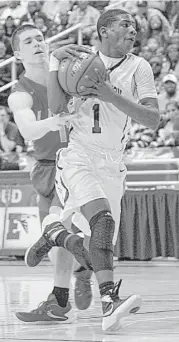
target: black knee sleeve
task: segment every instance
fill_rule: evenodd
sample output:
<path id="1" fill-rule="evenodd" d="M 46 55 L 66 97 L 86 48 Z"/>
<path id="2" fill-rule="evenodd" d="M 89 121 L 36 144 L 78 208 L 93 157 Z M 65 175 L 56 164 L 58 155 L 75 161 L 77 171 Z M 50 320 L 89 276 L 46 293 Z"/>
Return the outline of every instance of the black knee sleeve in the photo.
<path id="1" fill-rule="evenodd" d="M 103 270 L 113 270 L 113 238 L 115 227 L 115 223 L 110 212 L 106 211 L 102 211 L 95 215 L 90 221 L 91 236 L 89 248 L 90 255 L 93 266 L 94 272 L 97 272 Z"/>
<path id="2" fill-rule="evenodd" d="M 96 247 L 103 249 L 107 249 L 113 251 L 113 246 L 112 242 L 115 228 L 115 223 L 110 212 L 106 211 L 101 211 L 93 217 L 90 221 L 91 237 L 93 237 L 94 242 Z"/>

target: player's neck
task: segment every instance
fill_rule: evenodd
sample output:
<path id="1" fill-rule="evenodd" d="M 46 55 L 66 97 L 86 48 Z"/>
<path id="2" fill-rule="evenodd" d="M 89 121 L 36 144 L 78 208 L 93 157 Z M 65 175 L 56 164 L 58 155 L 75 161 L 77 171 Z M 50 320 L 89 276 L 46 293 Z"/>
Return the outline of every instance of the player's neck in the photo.
<path id="1" fill-rule="evenodd" d="M 117 51 L 117 50 L 108 45 L 100 44 L 99 49 L 103 55 L 113 58 L 123 58 L 125 55 L 125 53 L 121 51 Z"/>
<path id="2" fill-rule="evenodd" d="M 38 83 L 42 85 L 47 86 L 47 82 L 48 74 L 44 67 L 41 67 L 33 65 L 33 67 L 28 65 L 26 65 L 25 68 L 25 76 L 34 82 Z"/>

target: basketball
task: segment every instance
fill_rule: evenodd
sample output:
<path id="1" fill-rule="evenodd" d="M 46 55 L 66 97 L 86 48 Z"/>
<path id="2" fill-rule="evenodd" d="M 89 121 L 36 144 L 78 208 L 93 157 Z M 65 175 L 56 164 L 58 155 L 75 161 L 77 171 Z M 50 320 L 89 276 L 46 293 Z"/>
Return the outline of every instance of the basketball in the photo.
<path id="1" fill-rule="evenodd" d="M 98 80 L 98 77 L 94 70 L 97 69 L 101 72 L 104 81 L 106 77 L 106 71 L 105 66 L 99 56 L 93 53 L 81 53 L 81 56 L 76 58 L 72 60 L 69 58 L 65 58 L 61 61 L 58 72 L 58 79 L 60 85 L 64 91 L 72 96 L 79 97 L 86 93 L 79 88 L 82 86 L 86 86 L 90 87 L 94 85 L 94 84 L 91 80 L 85 79 L 86 74 L 96 81 Z"/>

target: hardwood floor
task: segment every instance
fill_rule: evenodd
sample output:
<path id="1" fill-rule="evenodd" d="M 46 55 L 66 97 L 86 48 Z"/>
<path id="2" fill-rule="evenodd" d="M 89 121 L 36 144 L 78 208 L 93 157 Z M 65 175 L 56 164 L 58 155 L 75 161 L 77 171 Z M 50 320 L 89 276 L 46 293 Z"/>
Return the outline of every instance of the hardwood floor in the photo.
<path id="1" fill-rule="evenodd" d="M 121 297 L 127 296 L 133 293 L 141 294 L 143 301 L 143 305 L 138 313 L 127 318 L 122 323 L 122 327 L 116 335 L 105 335 L 101 329 L 101 310 L 99 294 L 95 279 L 93 278 L 93 291 L 94 297 L 91 307 L 85 311 L 78 311 L 78 318 L 76 322 L 72 324 L 44 325 L 23 323 L 16 318 L 15 312 L 31 310 L 37 306 L 39 302 L 45 300 L 53 287 L 52 268 L 49 261 L 44 261 L 41 266 L 31 269 L 27 268 L 22 261 L 0 261 L 0 341 L 16 342 L 23 341 L 48 341 L 101 342 L 179 342 L 179 261 L 172 261 L 130 262 L 120 262 L 115 261 L 115 280 L 123 279 L 120 293 Z M 72 303 L 74 304 L 73 297 L 74 279 L 73 277 L 71 295 L 70 295 Z"/>

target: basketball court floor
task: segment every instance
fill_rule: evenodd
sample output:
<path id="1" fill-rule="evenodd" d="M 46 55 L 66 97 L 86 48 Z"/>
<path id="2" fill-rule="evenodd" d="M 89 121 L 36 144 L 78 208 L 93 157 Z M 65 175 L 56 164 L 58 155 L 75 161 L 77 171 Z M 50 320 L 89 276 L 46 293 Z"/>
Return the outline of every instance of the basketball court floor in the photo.
<path id="1" fill-rule="evenodd" d="M 134 293 L 140 294 L 143 300 L 143 305 L 138 313 L 123 320 L 121 329 L 114 335 L 105 335 L 101 329 L 101 310 L 98 289 L 94 277 L 92 278 L 94 299 L 90 308 L 85 311 L 77 311 L 78 318 L 75 323 L 66 325 L 62 324 L 47 325 L 41 324 L 31 324 L 20 322 L 15 316 L 15 311 L 23 311 L 35 309 L 38 304 L 45 299 L 50 292 L 53 286 L 52 273 L 52 267 L 49 261 L 45 261 L 38 267 L 31 269 L 26 267 L 23 261 L 6 261 L 0 260 L 0 341 L 14 342 L 25 341 L 31 342 L 34 341 L 42 342 L 53 341 L 64 342 L 68 341 L 79 342 L 179 342 L 179 261 L 119 262 L 115 261 L 115 280 L 123 279 L 123 281 L 120 292 L 121 297 Z M 73 291 L 71 291 L 71 299 L 73 303 Z M 72 283 L 72 290 L 74 287 L 74 277 Z"/>

